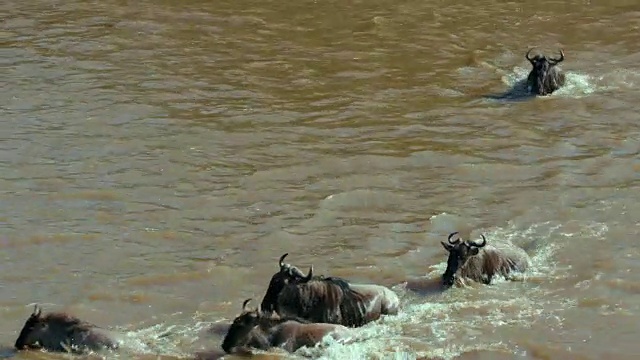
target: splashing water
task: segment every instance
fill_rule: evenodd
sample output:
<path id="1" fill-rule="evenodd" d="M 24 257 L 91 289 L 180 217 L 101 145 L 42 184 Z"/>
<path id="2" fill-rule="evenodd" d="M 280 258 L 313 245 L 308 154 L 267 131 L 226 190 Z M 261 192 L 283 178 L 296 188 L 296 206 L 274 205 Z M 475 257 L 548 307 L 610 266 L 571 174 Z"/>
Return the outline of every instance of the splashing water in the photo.
<path id="1" fill-rule="evenodd" d="M 531 256 L 532 267 L 522 277 L 521 285 L 498 278 L 494 285 L 454 289 L 438 298 L 412 298 L 406 294 L 400 294 L 405 304 L 398 315 L 385 317 L 378 321 L 353 330 L 353 337 L 345 341 L 327 340 L 313 349 L 300 349 L 295 354 L 322 359 L 415 359 L 425 357 L 452 358 L 465 352 L 477 350 L 506 351 L 515 351 L 498 338 L 491 341 L 476 342 L 472 339 L 482 334 L 488 323 L 497 328 L 505 326 L 525 328 L 534 320 L 544 318 L 557 322 L 562 320 L 552 309 L 574 307 L 575 303 L 562 300 L 552 306 L 547 306 L 551 300 L 544 300 L 545 290 L 527 281 L 537 278 L 542 280 L 565 275 L 567 269 L 556 266 L 551 258 L 564 243 L 554 240 L 568 236 L 560 223 L 544 222 L 519 231 L 512 225 L 506 228 L 494 228 L 487 231 L 487 237 L 513 243 L 526 249 Z M 580 235 L 600 236 L 607 230 L 603 224 L 586 223 L 580 225 Z M 446 266 L 444 261 L 431 267 L 427 277 L 438 277 Z M 516 287 L 520 295 L 514 296 Z"/>
<path id="2" fill-rule="evenodd" d="M 124 336 L 123 343 L 117 354 L 112 354 L 108 357 L 129 358 L 135 355 L 154 355 L 163 357 L 181 358 L 192 355 L 184 350 L 184 349 L 198 337 L 198 333 L 204 329 L 210 324 L 199 322 L 195 324 L 168 324 L 164 322 L 157 324 L 144 327 L 137 330 L 133 330 L 123 331 Z M 216 345 L 212 344 L 212 349 Z"/>

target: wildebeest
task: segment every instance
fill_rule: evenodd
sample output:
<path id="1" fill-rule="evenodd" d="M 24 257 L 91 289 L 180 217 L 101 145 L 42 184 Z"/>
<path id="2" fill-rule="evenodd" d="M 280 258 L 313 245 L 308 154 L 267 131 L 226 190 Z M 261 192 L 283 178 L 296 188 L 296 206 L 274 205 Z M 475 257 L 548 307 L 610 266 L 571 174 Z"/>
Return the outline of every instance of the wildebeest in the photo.
<path id="1" fill-rule="evenodd" d="M 336 277 L 313 276 L 313 266 L 311 266 L 307 275 L 303 275 L 296 267 L 294 272 L 290 265 L 284 266 L 281 260 L 280 265 L 280 271 L 273 276 L 261 305 L 262 310 L 275 311 L 282 316 L 291 316 L 305 319 L 312 322 L 321 323 L 341 324 L 350 327 L 358 327 L 375 320 L 379 319 L 381 315 L 394 315 L 398 313 L 399 301 L 397 294 L 387 287 L 373 284 L 355 284 Z"/>
<path id="2" fill-rule="evenodd" d="M 511 245 L 499 248 L 487 244 L 486 238 L 482 235 L 482 242 L 463 241 L 459 238 L 453 241 L 452 237 L 459 233 L 455 232 L 448 235 L 448 243 L 442 241 L 441 243 L 445 249 L 449 252 L 446 269 L 442 276 L 443 286 L 450 287 L 458 280 L 468 279 L 486 284 L 490 284 L 494 276 L 499 275 L 508 277 L 511 272 L 515 271 L 524 272 L 529 266 L 529 257 L 523 249 Z"/>
<path id="3" fill-rule="evenodd" d="M 551 94 L 565 84 L 565 74 L 556 65 L 564 60 L 564 54 L 563 50 L 560 50 L 560 58 L 555 58 L 547 57 L 543 55 L 535 55 L 532 59 L 529 55 L 533 49 L 529 49 L 525 56 L 525 57 L 531 64 L 533 68 L 531 70 L 527 78 L 527 83 L 530 88 L 531 93 L 542 96 Z"/>
<path id="4" fill-rule="evenodd" d="M 247 309 L 247 304 L 251 301 L 250 297 L 243 302 L 241 314 L 235 318 L 224 339 L 221 346 L 226 353 L 250 354 L 250 348 L 265 350 L 276 347 L 292 352 L 304 346 L 313 347 L 329 334 L 338 338 L 348 330 L 346 327 L 337 324 L 315 323 L 291 317 L 282 317 L 273 312 L 269 313 L 262 311 L 259 306 L 254 310 Z"/>
<path id="5" fill-rule="evenodd" d="M 16 350 L 31 349 L 43 349 L 56 352 L 68 352 L 80 353 L 90 350 L 95 351 L 103 349 L 117 349 L 119 345 L 110 332 L 93 324 L 81 320 L 65 313 L 57 312 L 53 312 L 42 316 L 42 309 L 36 304 L 33 312 L 26 321 L 15 343 Z"/>

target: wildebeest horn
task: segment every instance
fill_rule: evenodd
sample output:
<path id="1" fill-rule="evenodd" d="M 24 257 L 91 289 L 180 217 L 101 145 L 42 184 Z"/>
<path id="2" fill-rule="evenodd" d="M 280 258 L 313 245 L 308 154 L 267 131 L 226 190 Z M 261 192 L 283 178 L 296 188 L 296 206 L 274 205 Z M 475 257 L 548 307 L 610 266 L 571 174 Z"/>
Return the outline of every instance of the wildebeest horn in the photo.
<path id="1" fill-rule="evenodd" d="M 307 275 L 304 279 L 305 282 L 309 281 L 309 279 L 310 281 L 313 275 L 313 265 L 311 265 L 309 271 Z"/>
<path id="2" fill-rule="evenodd" d="M 279 260 L 279 264 L 280 268 L 283 268 L 285 264 L 283 263 L 284 259 L 288 256 L 288 253 L 286 253 L 282 255 Z"/>
<path id="3" fill-rule="evenodd" d="M 560 49 L 560 58 L 551 58 L 550 60 L 555 64 L 562 62 L 564 59 L 564 53 L 562 49 Z"/>
<path id="4" fill-rule="evenodd" d="M 42 313 L 42 309 L 37 305 L 39 304 L 35 304 L 34 309 L 32 316 L 40 317 L 41 313 Z"/>
<path id="5" fill-rule="evenodd" d="M 451 240 L 454 235 L 458 234 L 458 232 L 455 232 L 451 233 L 448 237 L 448 239 L 449 243 L 454 244 L 456 244 L 460 242 L 460 239 L 459 238 L 454 241 Z"/>
<path id="6" fill-rule="evenodd" d="M 525 57 L 533 66 L 533 59 L 529 57 L 530 52 L 534 49 L 532 48 L 530 48 L 526 54 Z"/>
<path id="7" fill-rule="evenodd" d="M 468 244 L 471 246 L 478 247 L 476 248 L 481 248 L 485 246 L 487 242 L 485 236 L 481 234 L 483 241 L 482 243 L 477 243 L 472 241 L 468 241 Z"/>
<path id="8" fill-rule="evenodd" d="M 248 303 L 253 299 L 251 298 L 246 299 L 243 303 L 242 308 L 243 311 L 247 311 L 246 307 Z"/>
<path id="9" fill-rule="evenodd" d="M 290 269 L 292 274 L 298 276 L 302 278 L 305 278 L 305 274 L 302 273 L 301 270 L 296 267 L 291 267 L 291 269 Z"/>

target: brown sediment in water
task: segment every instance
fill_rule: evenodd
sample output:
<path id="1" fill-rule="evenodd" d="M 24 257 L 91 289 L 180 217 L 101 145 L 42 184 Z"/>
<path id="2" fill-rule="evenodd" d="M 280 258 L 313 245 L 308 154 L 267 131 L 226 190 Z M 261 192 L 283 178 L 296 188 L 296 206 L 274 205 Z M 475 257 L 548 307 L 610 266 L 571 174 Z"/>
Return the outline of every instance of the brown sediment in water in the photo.
<path id="1" fill-rule="evenodd" d="M 640 320 L 638 244 L 640 204 L 638 185 L 640 69 L 638 19 L 637 6 L 620 2 L 500 1 L 322 1 L 308 2 L 166 1 L 160 2 L 3 0 L 2 80 L 7 90 L 0 93 L 0 215 L 1 343 L 12 344 L 29 303 L 40 302 L 80 310 L 107 326 L 163 321 L 181 330 L 164 339 L 158 352 L 193 354 L 193 337 L 207 324 L 236 316 L 243 298 L 261 299 L 282 252 L 301 253 L 290 261 L 304 269 L 313 263 L 323 273 L 357 281 L 397 285 L 402 311 L 362 330 L 363 358 L 396 348 L 445 354 L 457 349 L 506 347 L 518 355 L 554 359 L 638 355 L 640 346 L 635 340 Z M 436 282 L 446 259 L 440 241 L 455 230 L 468 239 L 485 233 L 490 242 L 511 241 L 528 249 L 535 260 L 525 280 L 442 290 Z M 525 78 L 530 66 L 523 56 L 530 46 L 550 56 L 564 47 L 569 87 L 548 98 L 497 100 L 488 95 L 501 94 Z M 462 357 L 505 356 L 501 351 L 477 350 Z M 51 359 L 53 355 L 31 352 L 19 357 Z M 154 326 L 139 335 L 153 336 Z"/>
<path id="2" fill-rule="evenodd" d="M 137 286 L 155 286 L 160 285 L 165 286 L 179 283 L 195 281 L 200 281 L 211 277 L 211 274 L 205 271 L 189 271 L 187 272 L 183 272 L 168 274 L 158 274 L 132 277 L 126 280 L 126 284 Z"/>

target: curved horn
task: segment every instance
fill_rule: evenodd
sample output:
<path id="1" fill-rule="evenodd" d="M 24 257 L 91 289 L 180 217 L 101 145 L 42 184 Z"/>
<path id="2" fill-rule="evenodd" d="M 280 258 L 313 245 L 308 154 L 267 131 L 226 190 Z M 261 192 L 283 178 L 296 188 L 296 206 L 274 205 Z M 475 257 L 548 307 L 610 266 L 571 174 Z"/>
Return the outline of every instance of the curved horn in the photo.
<path id="1" fill-rule="evenodd" d="M 279 260 L 279 264 L 280 268 L 283 268 L 285 264 L 284 265 L 284 260 L 288 255 L 288 253 L 286 253 L 282 255 Z"/>
<path id="2" fill-rule="evenodd" d="M 242 308 L 243 311 L 249 311 L 246 308 L 247 304 L 253 299 L 251 298 L 246 299 L 243 303 Z"/>
<path id="3" fill-rule="evenodd" d="M 301 270 L 294 266 L 293 265 L 290 269 L 291 272 L 290 275 L 294 275 L 299 277 L 301 278 L 305 278 L 306 275 L 304 273 L 303 274 Z"/>
<path id="4" fill-rule="evenodd" d="M 41 313 L 42 313 L 42 309 L 37 305 L 39 304 L 35 304 L 34 306 L 34 310 L 32 316 L 40 317 Z"/>
<path id="5" fill-rule="evenodd" d="M 313 275 L 313 265 L 311 265 L 309 271 L 307 275 L 303 280 L 306 282 L 310 281 Z"/>
<path id="6" fill-rule="evenodd" d="M 560 49 L 560 58 L 551 58 L 550 60 L 555 64 L 562 62 L 564 59 L 564 53 L 562 49 Z"/>
<path id="7" fill-rule="evenodd" d="M 530 48 L 526 54 L 525 53 L 525 57 L 532 65 L 533 63 L 533 59 L 529 57 L 530 53 L 534 48 Z"/>
<path id="8" fill-rule="evenodd" d="M 470 241 L 467 243 L 471 246 L 478 247 L 476 248 L 481 248 L 485 246 L 487 242 L 487 241 L 484 235 L 481 234 L 481 237 L 483 241 L 482 243 L 478 243 Z"/>
<path id="9" fill-rule="evenodd" d="M 459 233 L 457 232 L 455 232 L 451 233 L 448 237 L 448 242 L 452 244 L 456 244 L 460 242 L 460 239 L 459 238 L 454 241 L 451 240 L 453 236 L 454 236 Z"/>

